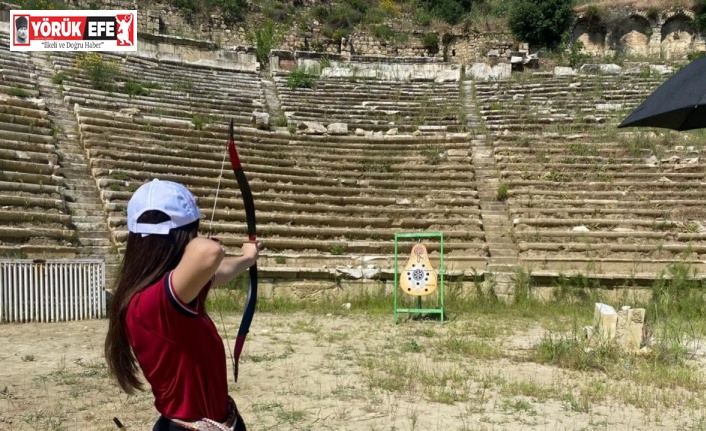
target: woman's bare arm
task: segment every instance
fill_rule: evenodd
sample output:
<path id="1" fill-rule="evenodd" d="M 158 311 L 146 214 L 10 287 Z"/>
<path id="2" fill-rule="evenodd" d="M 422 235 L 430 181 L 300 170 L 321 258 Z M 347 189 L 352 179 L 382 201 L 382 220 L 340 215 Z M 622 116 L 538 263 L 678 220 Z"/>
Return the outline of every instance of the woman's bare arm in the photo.
<path id="1" fill-rule="evenodd" d="M 203 287 L 211 280 L 224 259 L 225 251 L 221 244 L 204 237 L 196 237 L 188 243 L 185 249 L 183 257 L 175 269 L 172 278 L 172 286 L 181 301 L 189 303 L 195 299 Z"/>
<path id="2" fill-rule="evenodd" d="M 227 284 L 256 263 L 259 254 L 260 244 L 258 243 L 245 243 L 242 248 L 243 252 L 242 256 L 223 259 L 215 274 L 213 286 L 222 286 Z"/>

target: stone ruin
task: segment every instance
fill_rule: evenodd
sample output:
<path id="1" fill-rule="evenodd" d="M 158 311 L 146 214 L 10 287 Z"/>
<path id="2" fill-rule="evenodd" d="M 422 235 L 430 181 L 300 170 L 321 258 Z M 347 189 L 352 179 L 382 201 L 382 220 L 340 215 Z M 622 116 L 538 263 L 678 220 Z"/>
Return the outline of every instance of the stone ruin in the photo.
<path id="1" fill-rule="evenodd" d="M 630 352 L 638 352 L 646 340 L 643 340 L 643 330 L 645 322 L 645 308 L 632 308 L 629 306 L 622 306 L 620 310 L 616 311 L 612 306 L 601 303 L 596 303 L 594 310 L 594 325 L 585 327 L 585 334 L 590 344 L 613 341 L 625 351 Z"/>

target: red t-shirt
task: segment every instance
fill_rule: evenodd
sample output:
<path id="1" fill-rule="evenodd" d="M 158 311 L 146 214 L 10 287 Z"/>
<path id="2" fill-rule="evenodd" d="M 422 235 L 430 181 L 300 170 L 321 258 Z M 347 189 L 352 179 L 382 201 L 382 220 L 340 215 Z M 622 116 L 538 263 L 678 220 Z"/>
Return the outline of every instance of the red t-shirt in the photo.
<path id="1" fill-rule="evenodd" d="M 181 302 L 171 285 L 172 272 L 168 272 L 163 279 L 135 294 L 128 307 L 126 321 L 129 342 L 155 397 L 155 407 L 165 418 L 191 421 L 206 418 L 218 421 L 224 421 L 228 414 L 228 397 L 226 360 L 223 342 L 213 322 L 204 310 L 204 302 L 212 283 L 203 288 L 198 298 L 189 304 Z"/>

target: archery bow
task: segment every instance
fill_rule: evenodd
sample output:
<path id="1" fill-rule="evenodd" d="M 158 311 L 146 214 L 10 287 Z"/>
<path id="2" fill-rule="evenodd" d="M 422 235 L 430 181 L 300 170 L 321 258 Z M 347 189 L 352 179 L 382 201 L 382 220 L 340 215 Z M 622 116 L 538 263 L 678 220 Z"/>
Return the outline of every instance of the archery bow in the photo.
<path id="1" fill-rule="evenodd" d="M 234 139 L 233 124 L 233 119 L 230 119 L 230 125 L 229 138 L 227 146 L 231 164 L 235 176 L 242 196 L 246 217 L 248 237 L 251 242 L 256 242 L 257 238 L 256 231 L 256 222 L 254 202 L 249 184 L 241 165 Z M 250 280 L 245 309 L 238 332 L 233 352 L 233 360 L 234 378 L 237 383 L 238 377 L 238 368 L 239 360 L 255 311 L 257 299 L 257 262 L 249 270 Z"/>

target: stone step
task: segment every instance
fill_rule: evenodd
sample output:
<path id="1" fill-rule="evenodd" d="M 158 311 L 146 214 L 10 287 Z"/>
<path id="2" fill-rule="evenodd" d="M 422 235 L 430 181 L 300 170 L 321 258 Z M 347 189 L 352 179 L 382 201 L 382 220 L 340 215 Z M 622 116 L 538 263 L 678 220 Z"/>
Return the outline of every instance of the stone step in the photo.
<path id="1" fill-rule="evenodd" d="M 68 179 L 79 179 L 84 178 L 85 180 L 86 175 L 90 175 L 90 170 L 84 165 L 83 167 L 79 166 L 74 166 L 60 168 L 60 172 Z"/>
<path id="2" fill-rule="evenodd" d="M 77 222 L 77 217 L 73 217 L 73 225 L 79 230 L 79 234 L 84 235 L 96 237 L 96 233 L 100 233 L 104 236 L 108 236 L 105 220 L 103 217 L 89 216 L 84 218 L 93 219 L 99 219 L 95 221 L 89 221 L 78 218 L 78 219 L 82 221 L 78 221 Z"/>
<path id="3" fill-rule="evenodd" d="M 516 243 L 511 238 L 509 229 L 505 228 L 501 230 L 495 230 L 485 231 L 485 238 L 490 247 L 513 249 L 517 247 Z"/>
<path id="4" fill-rule="evenodd" d="M 74 201 L 82 202 L 82 201 L 86 200 L 90 203 L 92 199 L 95 202 L 100 202 L 96 196 L 92 194 L 88 194 L 82 190 L 68 189 L 64 192 L 66 196 L 74 199 Z"/>
<path id="5" fill-rule="evenodd" d="M 109 246 L 87 246 L 82 248 L 81 251 L 83 255 L 92 255 L 104 257 L 106 261 L 114 261 L 119 260 L 119 257 L 115 251 L 114 247 L 111 245 Z"/>
<path id="6" fill-rule="evenodd" d="M 69 202 L 68 204 L 72 211 L 86 211 L 103 210 L 103 206 L 100 200 L 95 201 L 97 202 L 87 202 L 81 201 Z"/>
<path id="7" fill-rule="evenodd" d="M 487 272 L 492 272 L 497 279 L 498 277 L 506 281 L 511 281 L 515 276 L 517 270 L 522 268 L 518 265 L 509 264 L 505 263 L 496 264 L 491 261 L 488 264 L 486 268 Z"/>
<path id="8" fill-rule="evenodd" d="M 69 190 L 73 198 L 77 198 L 72 202 L 81 203 L 86 203 L 101 204 L 101 201 L 95 187 L 90 187 L 82 183 L 73 183 L 69 180 L 66 181 L 68 192 Z"/>
<path id="9" fill-rule="evenodd" d="M 82 247 L 89 246 L 108 246 L 112 245 L 112 243 L 110 239 L 106 238 L 94 238 L 90 237 L 86 238 L 83 238 L 79 236 L 79 239 Z"/>
<path id="10" fill-rule="evenodd" d="M 484 180 L 493 181 L 494 185 L 498 183 L 500 179 L 500 173 L 498 168 L 496 164 L 489 165 L 485 165 L 479 164 L 474 163 L 474 174 L 477 180 L 482 184 Z"/>
<path id="11" fill-rule="evenodd" d="M 99 217 L 104 220 L 104 217 L 101 215 L 105 213 L 104 212 L 102 205 L 96 205 L 92 208 L 84 209 L 77 209 L 70 206 L 69 207 L 73 220 L 81 221 L 83 217 Z"/>
<path id="12" fill-rule="evenodd" d="M 98 200 L 94 202 L 85 202 L 81 201 L 77 202 L 69 202 L 68 205 L 71 210 L 72 210 L 74 215 L 97 215 L 103 213 L 103 204 Z M 97 214 L 96 211 L 101 211 Z"/>
<path id="13" fill-rule="evenodd" d="M 89 180 L 73 180 L 71 181 L 67 180 L 66 183 L 70 185 L 72 190 L 84 192 L 88 194 L 92 194 L 97 192 L 97 188 L 93 182 Z"/>
<path id="14" fill-rule="evenodd" d="M 501 214 L 507 214 L 507 212 L 505 204 L 499 203 L 494 203 L 482 202 L 481 207 L 483 214 L 488 213 L 492 215 L 495 214 L 499 215 Z"/>
<path id="15" fill-rule="evenodd" d="M 81 231 L 78 231 L 77 234 L 78 237 L 81 242 L 84 242 L 84 240 L 104 240 L 108 242 L 104 245 L 109 245 L 111 240 L 110 236 L 106 230 L 85 230 Z"/>
<path id="16" fill-rule="evenodd" d="M 482 214 L 483 223 L 505 223 L 509 222 L 509 219 L 507 213 L 502 211 L 483 211 Z"/>
<path id="17" fill-rule="evenodd" d="M 488 266 L 489 269 L 492 266 L 501 266 L 505 267 L 512 266 L 510 267 L 519 265 L 519 260 L 517 256 L 513 257 L 509 256 L 510 257 L 494 257 L 491 252 L 490 262 L 491 262 Z"/>
<path id="18" fill-rule="evenodd" d="M 508 255 L 517 256 L 518 251 L 517 250 L 517 246 L 511 242 L 505 243 L 493 241 L 493 243 L 489 247 L 489 251 L 491 256 L 496 255 Z"/>
<path id="19" fill-rule="evenodd" d="M 82 152 L 74 151 L 67 151 L 66 146 L 62 146 L 62 150 L 56 152 L 62 158 L 64 162 L 72 162 L 85 163 L 85 157 Z"/>
<path id="20" fill-rule="evenodd" d="M 62 171 L 68 173 L 74 173 L 84 175 L 84 179 L 86 173 L 90 172 L 87 164 L 80 161 L 72 161 L 67 164 L 61 168 Z"/>

